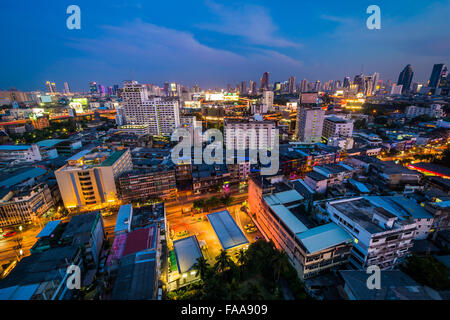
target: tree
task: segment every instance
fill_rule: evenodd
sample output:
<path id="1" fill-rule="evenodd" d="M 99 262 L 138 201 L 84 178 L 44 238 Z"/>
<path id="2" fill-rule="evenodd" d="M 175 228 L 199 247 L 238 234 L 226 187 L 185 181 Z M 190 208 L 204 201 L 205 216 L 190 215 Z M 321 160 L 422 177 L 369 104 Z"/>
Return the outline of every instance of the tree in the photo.
<path id="1" fill-rule="evenodd" d="M 448 277 L 448 272 L 446 266 L 438 261 L 433 257 L 419 257 L 415 255 L 411 255 L 407 260 L 407 264 L 403 266 L 403 271 L 415 280 L 421 284 L 437 289 L 447 290 L 450 289 L 450 281 Z"/>
<path id="2" fill-rule="evenodd" d="M 212 271 L 211 267 L 205 258 L 203 256 L 199 258 L 198 258 L 196 263 L 194 264 L 193 269 L 197 271 L 196 276 L 200 276 L 200 277 L 203 281 L 207 279 L 211 276 Z"/>
<path id="3" fill-rule="evenodd" d="M 230 206 L 232 204 L 233 200 L 233 198 L 231 196 L 227 195 L 223 197 L 220 200 L 224 206 Z"/>
<path id="4" fill-rule="evenodd" d="M 218 272 L 223 272 L 227 270 L 228 270 L 234 266 L 234 262 L 233 262 L 228 254 L 225 250 L 222 250 L 218 256 L 216 258 L 216 264 L 214 265 L 214 269 Z"/>
<path id="5" fill-rule="evenodd" d="M 276 250 L 272 258 L 272 264 L 274 268 L 274 273 L 275 279 L 278 283 L 281 274 L 289 271 L 289 266 L 290 266 L 286 253 Z"/>

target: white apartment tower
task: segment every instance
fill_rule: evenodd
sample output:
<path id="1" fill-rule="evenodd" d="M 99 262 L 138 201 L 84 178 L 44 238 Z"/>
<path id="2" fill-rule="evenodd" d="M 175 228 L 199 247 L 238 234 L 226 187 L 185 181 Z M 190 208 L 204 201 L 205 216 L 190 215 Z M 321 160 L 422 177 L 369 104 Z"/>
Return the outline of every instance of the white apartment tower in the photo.
<path id="1" fill-rule="evenodd" d="M 313 143 L 320 142 L 321 140 L 325 111 L 320 108 L 310 108 L 298 107 L 297 116 L 297 140 L 303 142 Z"/>
<path id="2" fill-rule="evenodd" d="M 150 134 L 155 135 L 170 135 L 176 128 L 180 126 L 180 120 L 179 101 L 175 98 L 165 98 L 157 97 L 149 99 L 147 87 L 139 84 L 137 81 L 125 81 L 122 94 L 123 100 L 123 106 L 127 125 L 148 125 L 150 130 Z"/>

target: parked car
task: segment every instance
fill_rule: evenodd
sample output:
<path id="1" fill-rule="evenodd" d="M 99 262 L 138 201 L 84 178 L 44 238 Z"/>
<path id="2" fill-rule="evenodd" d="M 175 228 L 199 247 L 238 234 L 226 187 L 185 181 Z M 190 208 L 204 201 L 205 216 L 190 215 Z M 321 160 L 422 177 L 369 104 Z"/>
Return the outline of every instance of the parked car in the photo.
<path id="1" fill-rule="evenodd" d="M 255 225 L 251 223 L 250 223 L 244 226 L 245 231 L 246 230 L 250 229 L 255 227 Z"/>

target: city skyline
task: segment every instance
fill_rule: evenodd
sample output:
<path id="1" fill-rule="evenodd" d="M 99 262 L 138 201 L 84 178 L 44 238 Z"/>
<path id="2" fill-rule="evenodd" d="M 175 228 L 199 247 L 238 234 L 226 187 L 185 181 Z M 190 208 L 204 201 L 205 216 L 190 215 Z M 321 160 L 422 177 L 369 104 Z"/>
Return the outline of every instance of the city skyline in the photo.
<path id="1" fill-rule="evenodd" d="M 17 6 L 6 4 L 1 17 L 4 24 L 16 31 L 12 34 L 4 33 L 4 40 L 12 49 L 1 52 L 3 76 L 0 82 L 1 89 L 13 87 L 26 91 L 40 89 L 49 78 L 56 83 L 68 82 L 73 91 L 84 91 L 88 82 L 115 84 L 131 78 L 143 83 L 161 83 L 167 81 L 212 88 L 251 80 L 259 82 L 262 73 L 268 71 L 273 82 L 295 76 L 298 81 L 304 78 L 310 80 L 339 80 L 360 73 L 368 74 L 379 73 L 382 79 L 395 81 L 404 66 L 410 63 L 414 70 L 414 81 L 424 83 L 429 79 L 433 65 L 439 63 L 448 64 L 450 34 L 445 25 L 445 13 L 450 6 L 449 0 L 414 3 L 399 1 L 392 3 L 380 1 L 382 24 L 380 30 L 367 30 L 366 25 L 368 1 L 341 3 L 327 2 L 327 6 L 300 3 L 276 4 L 265 1 L 254 1 L 245 4 L 205 1 L 172 4 L 129 2 L 125 5 L 115 1 L 92 3 L 80 0 L 81 18 L 81 30 L 68 30 L 65 25 L 67 3 L 37 4 L 29 1 L 24 5 L 42 14 L 26 18 Z M 292 10 L 284 10 L 287 4 Z"/>

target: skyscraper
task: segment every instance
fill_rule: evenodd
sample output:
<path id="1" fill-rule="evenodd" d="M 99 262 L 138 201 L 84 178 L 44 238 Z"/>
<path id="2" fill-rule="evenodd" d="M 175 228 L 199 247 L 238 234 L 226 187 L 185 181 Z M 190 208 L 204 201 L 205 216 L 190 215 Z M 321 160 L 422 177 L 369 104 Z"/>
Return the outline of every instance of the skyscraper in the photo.
<path id="1" fill-rule="evenodd" d="M 377 90 L 378 83 L 379 79 L 379 73 L 376 73 L 376 72 L 372 75 L 373 83 L 373 87 L 372 91 L 374 94 Z"/>
<path id="2" fill-rule="evenodd" d="M 354 84 L 357 85 L 357 92 L 360 93 L 364 93 L 365 91 L 365 82 L 364 75 L 361 73 L 360 75 L 356 75 L 354 79 Z"/>
<path id="3" fill-rule="evenodd" d="M 346 76 L 348 77 L 345 77 L 343 83 L 343 87 L 345 88 L 349 87 L 351 83 L 350 82 L 350 77 Z"/>
<path id="4" fill-rule="evenodd" d="M 257 93 L 257 85 L 256 81 L 250 80 L 250 90 L 252 95 L 256 95 Z"/>
<path id="5" fill-rule="evenodd" d="M 54 92 L 53 91 L 52 85 L 50 81 L 46 81 L 46 84 L 47 90 L 50 94 Z"/>
<path id="6" fill-rule="evenodd" d="M 447 73 L 447 69 L 445 65 L 446 64 L 435 64 L 433 67 L 432 72 L 430 78 L 428 87 L 431 88 L 438 88 L 443 75 Z"/>
<path id="7" fill-rule="evenodd" d="M 292 75 L 289 79 L 288 90 L 289 94 L 294 94 L 296 89 L 295 82 L 295 77 L 293 76 Z"/>
<path id="8" fill-rule="evenodd" d="M 264 71 L 263 76 L 261 79 L 261 90 L 268 90 L 269 86 L 269 73 Z"/>
<path id="9" fill-rule="evenodd" d="M 300 84 L 300 89 L 301 93 L 309 91 L 308 90 L 308 80 L 304 79 L 303 79 Z"/>
<path id="10" fill-rule="evenodd" d="M 94 80 L 94 82 L 90 82 L 89 86 L 90 92 L 91 93 L 97 93 L 97 84 Z"/>
<path id="11" fill-rule="evenodd" d="M 64 82 L 64 92 L 65 94 L 69 94 L 70 93 L 70 89 L 68 83 L 69 82 Z"/>
<path id="12" fill-rule="evenodd" d="M 397 85 L 402 85 L 402 93 L 405 94 L 409 92 L 411 88 L 411 86 L 413 75 L 414 74 L 412 68 L 412 67 L 409 63 L 402 71 L 399 75 L 398 82 L 397 80 Z"/>
<path id="13" fill-rule="evenodd" d="M 247 85 L 246 81 L 242 81 L 241 84 L 240 93 L 243 94 L 247 94 Z"/>

